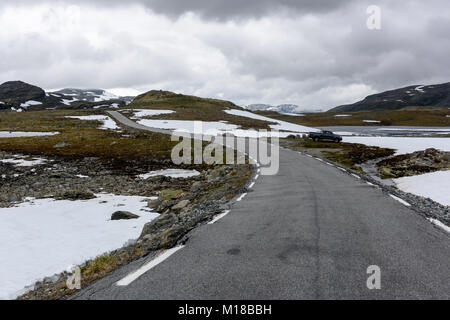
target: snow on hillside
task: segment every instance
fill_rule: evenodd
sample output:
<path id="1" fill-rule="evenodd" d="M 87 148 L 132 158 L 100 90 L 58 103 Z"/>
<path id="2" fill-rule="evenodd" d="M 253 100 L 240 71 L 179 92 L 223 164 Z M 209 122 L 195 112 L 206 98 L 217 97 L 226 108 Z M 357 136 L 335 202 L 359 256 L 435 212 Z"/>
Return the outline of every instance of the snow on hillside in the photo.
<path id="1" fill-rule="evenodd" d="M 444 151 L 450 151 L 450 138 L 442 138 L 420 137 L 365 137 L 359 136 L 357 137 L 354 136 L 350 137 L 343 137 L 343 142 L 364 144 L 370 146 L 377 146 L 383 148 L 387 148 L 396 149 L 396 155 L 403 154 L 411 153 L 417 151 L 424 150 L 428 148 L 433 148 Z"/>
<path id="2" fill-rule="evenodd" d="M 20 107 L 25 108 L 29 107 L 30 106 L 34 106 L 43 104 L 42 103 L 42 102 L 31 100 L 28 101 L 20 104 Z"/>
<path id="3" fill-rule="evenodd" d="M 398 178 L 399 179 L 393 179 L 399 189 L 410 193 L 429 198 L 446 206 L 450 206 L 450 171 L 439 171 L 437 172 L 429 173 L 415 176 Z"/>
<path id="4" fill-rule="evenodd" d="M 47 276 L 62 272 L 73 265 L 78 265 L 88 260 L 104 253 L 121 247 L 131 239 L 138 238 L 144 225 L 158 216 L 156 212 L 150 212 L 146 207 L 148 198 L 133 196 L 121 196 L 106 194 L 101 194 L 95 199 L 79 201 L 44 199 L 35 200 L 31 199 L 15 207 L 0 209 L 0 276 L 0 299 L 11 299 L 19 295 L 24 288 Z M 119 210 L 131 211 L 141 217 L 137 219 L 110 221 L 111 214 Z"/>

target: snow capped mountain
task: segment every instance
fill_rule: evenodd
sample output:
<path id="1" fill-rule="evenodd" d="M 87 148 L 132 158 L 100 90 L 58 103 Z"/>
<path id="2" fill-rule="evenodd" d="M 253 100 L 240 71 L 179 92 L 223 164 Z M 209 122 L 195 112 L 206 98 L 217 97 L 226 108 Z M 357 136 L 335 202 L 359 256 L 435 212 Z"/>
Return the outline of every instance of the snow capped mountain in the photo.
<path id="1" fill-rule="evenodd" d="M 67 88 L 55 92 L 49 93 L 55 95 L 63 95 L 71 97 L 74 99 L 77 99 L 77 101 L 98 102 L 113 100 L 117 100 L 120 98 L 113 94 L 101 89 L 81 89 Z"/>
<path id="2" fill-rule="evenodd" d="M 276 106 L 271 105 L 267 104 L 252 104 L 250 105 L 244 106 L 245 109 L 252 111 L 274 111 L 283 114 L 290 114 L 299 115 L 303 112 L 306 112 L 302 108 L 297 105 L 293 104 L 283 104 Z"/>

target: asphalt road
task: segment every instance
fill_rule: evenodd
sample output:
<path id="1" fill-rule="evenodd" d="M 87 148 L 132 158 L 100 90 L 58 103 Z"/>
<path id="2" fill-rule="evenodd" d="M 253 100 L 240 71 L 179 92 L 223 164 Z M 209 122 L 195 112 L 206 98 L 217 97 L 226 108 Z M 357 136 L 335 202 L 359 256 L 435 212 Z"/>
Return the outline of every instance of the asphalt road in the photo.
<path id="1" fill-rule="evenodd" d="M 241 201 L 234 204 L 230 213 L 214 224 L 201 226 L 189 234 L 189 240 L 183 248 L 127 286 L 119 287 L 116 282 L 137 269 L 150 259 L 133 262 L 74 295 L 73 299 L 432 299 L 450 299 L 450 235 L 433 225 L 410 209 L 373 186 L 327 164 L 293 151 L 282 149 L 280 153 L 280 169 L 278 174 L 273 176 L 261 176 L 246 197 Z M 368 278 L 367 267 L 377 265 L 381 271 L 381 289 L 368 290 L 366 283 Z"/>

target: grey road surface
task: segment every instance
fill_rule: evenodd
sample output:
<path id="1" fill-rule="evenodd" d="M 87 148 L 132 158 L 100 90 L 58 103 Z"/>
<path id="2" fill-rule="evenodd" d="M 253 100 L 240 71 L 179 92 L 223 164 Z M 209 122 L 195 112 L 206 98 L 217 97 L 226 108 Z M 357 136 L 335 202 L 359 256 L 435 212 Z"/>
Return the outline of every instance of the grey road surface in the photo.
<path id="1" fill-rule="evenodd" d="M 260 177 L 246 197 L 241 201 L 234 204 L 230 213 L 215 224 L 202 226 L 191 232 L 185 247 L 127 286 L 119 287 L 115 283 L 148 261 L 142 260 L 131 263 L 74 295 L 74 299 L 407 299 L 450 299 L 450 235 L 433 225 L 410 209 L 381 191 L 350 175 L 324 163 L 293 151 L 282 149 L 280 153 L 280 169 L 277 175 Z M 381 271 L 381 289 L 369 290 L 366 284 L 368 276 L 367 267 L 377 265 Z"/>

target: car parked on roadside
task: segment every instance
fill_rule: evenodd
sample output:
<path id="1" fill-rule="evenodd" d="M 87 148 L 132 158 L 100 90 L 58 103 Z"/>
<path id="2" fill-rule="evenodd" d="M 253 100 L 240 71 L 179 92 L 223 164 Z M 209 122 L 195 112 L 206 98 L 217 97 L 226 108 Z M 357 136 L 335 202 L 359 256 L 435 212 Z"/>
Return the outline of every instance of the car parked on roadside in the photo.
<path id="1" fill-rule="evenodd" d="M 322 131 L 317 133 L 313 132 L 310 132 L 308 135 L 309 138 L 316 142 L 321 141 L 332 141 L 338 143 L 342 141 L 342 136 L 332 133 L 334 132 L 328 131 Z"/>

